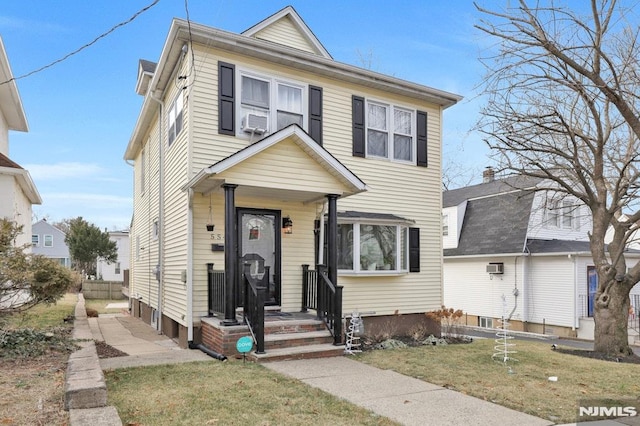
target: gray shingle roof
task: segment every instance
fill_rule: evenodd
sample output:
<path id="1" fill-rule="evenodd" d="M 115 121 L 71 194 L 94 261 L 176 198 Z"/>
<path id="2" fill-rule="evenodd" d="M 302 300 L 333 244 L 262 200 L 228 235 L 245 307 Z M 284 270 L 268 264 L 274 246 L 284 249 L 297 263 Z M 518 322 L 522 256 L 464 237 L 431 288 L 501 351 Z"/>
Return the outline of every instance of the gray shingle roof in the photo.
<path id="1" fill-rule="evenodd" d="M 468 201 L 457 249 L 444 249 L 444 256 L 456 256 L 505 253 L 519 253 L 523 252 L 534 193 L 530 191 L 516 191 L 475 199 Z"/>
<path id="2" fill-rule="evenodd" d="M 450 207 L 458 205 L 464 201 L 512 191 L 522 189 L 531 189 L 543 179 L 518 175 L 502 179 L 498 179 L 491 182 L 474 185 L 443 192 L 443 207 Z"/>

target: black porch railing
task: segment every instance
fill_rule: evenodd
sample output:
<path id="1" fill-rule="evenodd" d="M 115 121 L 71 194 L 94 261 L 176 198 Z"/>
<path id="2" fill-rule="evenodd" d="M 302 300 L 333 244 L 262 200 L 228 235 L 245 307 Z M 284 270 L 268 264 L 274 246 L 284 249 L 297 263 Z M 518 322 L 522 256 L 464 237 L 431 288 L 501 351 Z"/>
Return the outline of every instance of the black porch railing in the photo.
<path id="1" fill-rule="evenodd" d="M 343 288 L 334 284 L 329 279 L 326 266 L 322 265 L 317 265 L 317 271 L 309 270 L 309 265 L 303 265 L 303 296 L 302 307 L 303 311 L 310 309 L 315 309 L 317 313 L 318 318 L 324 321 L 327 327 L 333 336 L 333 342 L 336 346 L 342 344 L 342 292 Z"/>
<path id="2" fill-rule="evenodd" d="M 243 315 L 244 322 L 248 325 L 256 345 L 256 353 L 260 354 L 264 353 L 264 308 L 268 290 L 269 278 L 269 267 L 265 265 L 265 271 L 262 279 L 258 280 L 252 277 L 250 273 L 250 264 L 244 263 L 242 278 L 244 292 Z"/>
<path id="3" fill-rule="evenodd" d="M 218 315 L 224 315 L 225 303 L 225 272 L 222 270 L 213 270 L 214 263 L 207 263 L 208 291 L 208 313 L 213 316 Z"/>

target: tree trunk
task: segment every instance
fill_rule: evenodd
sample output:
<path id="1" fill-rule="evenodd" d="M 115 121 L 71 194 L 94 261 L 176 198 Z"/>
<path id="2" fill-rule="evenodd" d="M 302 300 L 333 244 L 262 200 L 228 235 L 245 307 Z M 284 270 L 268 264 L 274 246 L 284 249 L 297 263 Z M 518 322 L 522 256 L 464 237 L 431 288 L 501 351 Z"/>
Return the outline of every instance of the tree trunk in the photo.
<path id="1" fill-rule="evenodd" d="M 613 356 L 626 356 L 634 354 L 628 344 L 628 318 L 630 302 L 629 294 L 621 283 L 606 277 L 598 276 L 601 281 L 594 302 L 594 320 L 595 324 L 594 343 L 594 351 Z"/>

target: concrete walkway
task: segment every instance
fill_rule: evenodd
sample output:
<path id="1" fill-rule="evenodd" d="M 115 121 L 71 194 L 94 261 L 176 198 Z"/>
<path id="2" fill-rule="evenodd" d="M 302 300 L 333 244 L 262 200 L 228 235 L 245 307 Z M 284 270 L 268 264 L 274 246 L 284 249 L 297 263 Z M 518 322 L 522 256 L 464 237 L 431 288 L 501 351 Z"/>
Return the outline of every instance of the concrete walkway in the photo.
<path id="1" fill-rule="evenodd" d="M 266 368 L 296 379 L 405 425 L 488 425 L 502 424 L 509 425 L 553 425 L 551 421 L 532 416 L 390 371 L 369 366 L 346 356 L 329 358 L 272 362 L 263 364 Z M 150 365 L 196 361 L 220 362 L 197 350 L 187 350 L 179 348 L 174 341 L 162 335 L 139 319 L 126 315 L 103 315 L 98 318 L 89 318 L 89 326 L 94 339 L 104 341 L 111 346 L 129 354 L 128 356 L 104 359 L 99 359 L 101 370 Z M 590 422 L 588 426 L 603 426 L 640 425 L 640 417 L 615 421 Z M 86 420 L 81 422 L 70 422 L 75 426 L 87 424 Z M 92 426 L 111 424 L 93 421 Z"/>

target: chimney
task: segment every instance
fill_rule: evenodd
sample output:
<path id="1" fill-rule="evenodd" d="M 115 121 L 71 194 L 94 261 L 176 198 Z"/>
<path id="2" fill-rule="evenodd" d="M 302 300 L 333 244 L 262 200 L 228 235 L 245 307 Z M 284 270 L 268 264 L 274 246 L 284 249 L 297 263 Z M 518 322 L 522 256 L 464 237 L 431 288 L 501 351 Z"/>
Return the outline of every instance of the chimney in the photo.
<path id="1" fill-rule="evenodd" d="M 483 183 L 489 183 L 494 181 L 495 176 L 495 172 L 493 168 L 489 166 L 488 165 L 483 172 Z"/>

